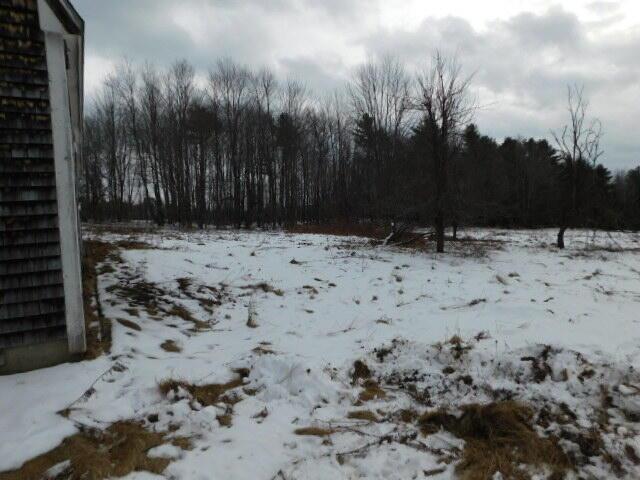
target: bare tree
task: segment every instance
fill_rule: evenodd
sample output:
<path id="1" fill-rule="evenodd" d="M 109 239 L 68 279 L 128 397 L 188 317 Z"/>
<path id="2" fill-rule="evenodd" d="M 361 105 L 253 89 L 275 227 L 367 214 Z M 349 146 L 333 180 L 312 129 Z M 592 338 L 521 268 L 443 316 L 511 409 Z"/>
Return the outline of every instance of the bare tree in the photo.
<path id="1" fill-rule="evenodd" d="M 279 82 L 269 70 L 252 71 L 229 60 L 220 61 L 211 73 L 207 97 L 200 88 L 193 66 L 184 61 L 162 70 L 123 63 L 106 81 L 86 110 L 81 198 L 84 219 L 154 219 L 157 223 L 262 225 L 304 222 L 395 222 L 393 241 L 400 241 L 408 225 L 437 220 L 439 249 L 444 248 L 444 226 L 466 221 L 481 225 L 525 226 L 532 227 L 553 224 L 564 227 L 640 227 L 638 169 L 612 179 L 610 173 L 598 163 L 600 124 L 585 120 L 586 103 L 576 88 L 570 94 L 571 124 L 556 137 L 563 157 L 549 143 L 510 137 L 499 143 L 468 124 L 475 106 L 468 93 L 469 79 L 462 77 L 458 63 L 436 55 L 431 67 L 411 86 L 401 64 L 391 58 L 369 63 L 357 70 L 349 87 L 320 102 L 300 82 Z"/>
<path id="2" fill-rule="evenodd" d="M 244 192 L 242 186 L 242 159 L 240 153 L 242 118 L 247 106 L 247 98 L 250 92 L 250 75 L 247 69 L 235 63 L 230 59 L 224 59 L 217 62 L 216 67 L 210 74 L 210 92 L 213 99 L 219 105 L 226 135 L 226 143 L 225 148 L 227 153 L 232 182 L 231 191 L 225 192 L 224 202 L 228 197 L 234 205 L 229 205 L 235 218 L 236 225 L 240 226 L 244 216 Z"/>
<path id="3" fill-rule="evenodd" d="M 268 215 L 274 227 L 277 220 L 276 166 L 274 149 L 275 139 L 275 128 L 272 118 L 272 109 L 275 95 L 278 89 L 278 84 L 274 74 L 269 70 L 264 68 L 252 77 L 253 94 L 257 113 L 260 117 L 259 123 L 261 127 L 258 136 L 259 149 L 258 170 L 259 177 L 258 194 L 260 201 L 268 204 Z M 263 217 L 265 212 L 261 210 L 258 214 L 258 224 L 260 225 L 268 219 Z M 267 184 L 265 188 L 265 176 Z"/>
<path id="4" fill-rule="evenodd" d="M 470 94 L 470 83 L 473 76 L 463 76 L 461 66 L 456 57 L 447 58 L 438 51 L 434 54 L 431 64 L 418 78 L 418 90 L 417 107 L 423 116 L 422 130 L 424 135 L 427 156 L 431 161 L 435 189 L 434 204 L 434 220 L 438 253 L 444 252 L 445 216 L 447 212 L 448 174 L 449 166 L 459 153 L 462 146 L 462 136 L 465 128 L 471 121 L 476 108 L 476 101 Z"/>
<path id="5" fill-rule="evenodd" d="M 139 92 L 140 98 L 141 127 L 143 139 L 142 144 L 145 151 L 144 155 L 150 159 L 151 181 L 153 188 L 155 210 L 152 216 L 158 224 L 163 224 L 166 217 L 164 207 L 165 201 L 169 195 L 167 190 L 165 162 L 163 162 L 162 133 L 162 121 L 164 100 L 162 94 L 159 75 L 152 66 L 146 65 L 142 72 L 142 86 Z"/>
<path id="6" fill-rule="evenodd" d="M 403 65 L 395 56 L 384 56 L 380 62 L 370 61 L 359 67 L 356 71 L 353 79 L 348 86 L 348 91 L 356 117 L 360 117 L 368 114 L 373 120 L 375 128 L 397 135 L 401 134 L 405 124 L 407 112 L 410 106 L 410 99 L 409 92 L 410 80 Z"/>
<path id="7" fill-rule="evenodd" d="M 126 59 L 117 67 L 115 75 L 118 80 L 116 85 L 122 108 L 128 135 L 133 145 L 132 151 L 135 156 L 134 161 L 135 174 L 140 183 L 139 187 L 142 191 L 144 208 L 148 208 L 150 201 L 147 156 L 144 154 L 141 135 L 139 99 L 138 92 L 138 74 L 131 63 Z"/>
<path id="8" fill-rule="evenodd" d="M 380 215 L 382 211 L 389 209 L 393 178 L 390 172 L 397 168 L 398 149 L 402 136 L 406 133 L 407 121 L 407 113 L 410 107 L 410 78 L 401 62 L 394 56 L 386 56 L 378 61 L 369 61 L 356 69 L 353 78 L 346 88 L 350 99 L 353 115 L 358 131 L 358 144 L 360 151 L 358 166 L 362 179 L 360 186 L 353 194 L 361 197 L 365 209 L 362 213 L 371 217 Z"/>
<path id="9" fill-rule="evenodd" d="M 557 247 L 561 249 L 565 248 L 564 235 L 567 229 L 575 225 L 581 205 L 581 196 L 579 190 L 581 163 L 594 168 L 598 160 L 603 153 L 600 147 L 602 135 L 602 125 L 598 119 L 588 119 L 588 112 L 589 102 L 584 96 L 584 86 L 573 85 L 567 88 L 567 108 L 569 113 L 570 123 L 564 126 L 561 132 L 552 132 L 553 136 L 561 155 L 566 178 L 565 187 L 565 199 L 561 207 L 560 227 L 557 238 Z"/>

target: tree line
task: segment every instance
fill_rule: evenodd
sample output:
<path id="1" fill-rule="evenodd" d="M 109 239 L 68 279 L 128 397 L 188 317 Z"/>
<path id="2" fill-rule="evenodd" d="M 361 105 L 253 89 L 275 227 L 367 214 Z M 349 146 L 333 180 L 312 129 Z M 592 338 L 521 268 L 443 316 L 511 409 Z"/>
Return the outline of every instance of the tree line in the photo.
<path id="1" fill-rule="evenodd" d="M 580 88 L 569 88 L 567 126 L 555 131 L 554 142 L 516 137 L 498 141 L 481 133 L 472 120 L 477 106 L 470 89 L 472 76 L 464 77 L 458 61 L 436 54 L 427 69 L 414 76 L 396 58 L 388 57 L 361 65 L 343 90 L 317 100 L 304 84 L 293 80 L 279 81 L 269 69 L 251 70 L 229 59 L 220 60 L 203 79 L 187 61 L 177 61 L 164 72 L 150 65 L 138 67 L 123 62 L 105 81 L 89 103 L 85 117 L 80 193 L 82 218 L 95 221 L 145 219 L 161 224 L 271 227 L 306 222 L 359 222 L 433 224 L 439 244 L 444 242 L 444 228 L 462 225 L 516 227 L 558 226 L 559 246 L 566 228 L 585 227 L 640 229 L 640 168 L 613 173 L 601 164 L 600 126 L 589 117 L 588 104 Z"/>

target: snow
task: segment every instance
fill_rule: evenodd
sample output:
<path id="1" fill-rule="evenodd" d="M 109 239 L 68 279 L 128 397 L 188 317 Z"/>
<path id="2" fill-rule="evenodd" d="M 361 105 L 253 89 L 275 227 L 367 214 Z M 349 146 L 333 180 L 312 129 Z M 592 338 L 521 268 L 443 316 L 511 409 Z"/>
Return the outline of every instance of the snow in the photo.
<path id="1" fill-rule="evenodd" d="M 65 473 L 71 466 L 71 463 L 68 459 L 55 465 L 48 470 L 45 474 L 45 479 L 52 479 L 59 478 L 59 476 Z"/>
<path id="2" fill-rule="evenodd" d="M 31 457 L 47 452 L 57 446 L 61 440 L 77 431 L 74 423 L 57 414 L 83 395 L 95 378 L 108 368 L 108 359 L 103 358 L 92 362 L 73 363 L 18 375 L 0 377 L 0 471 L 15 469 Z"/>
<path id="3" fill-rule="evenodd" d="M 165 444 L 154 448 L 148 451 L 148 456 L 151 458 L 155 458 L 176 459 L 181 457 L 183 452 L 179 447 L 169 444 Z"/>
<path id="4" fill-rule="evenodd" d="M 434 452 L 461 449 L 465 443 L 444 431 L 406 443 L 394 441 L 416 428 L 387 421 L 372 423 L 346 418 L 349 411 L 365 409 L 388 415 L 402 408 L 424 408 L 402 390 L 407 377 L 421 391 L 431 392 L 431 408 L 491 402 L 498 392 L 508 392 L 520 400 L 554 408 L 563 403 L 575 416 L 575 428 L 591 428 L 601 405 L 602 386 L 608 387 L 610 427 L 602 436 L 609 451 L 623 452 L 627 445 L 640 455 L 640 437 L 636 420 L 640 415 L 640 236 L 628 233 L 567 232 L 567 251 L 553 249 L 554 230 L 506 231 L 474 229 L 461 232 L 469 241 L 450 246 L 446 255 L 369 244 L 367 239 L 267 232 L 215 231 L 185 233 L 171 230 L 137 234 L 135 240 L 146 242 L 153 248 L 120 251 L 122 262 L 110 261 L 114 271 L 99 275 L 99 297 L 105 317 L 137 323 L 140 332 L 114 320 L 112 352 L 96 360 L 58 366 L 45 370 L 0 378 L 0 471 L 17 468 L 25 461 L 52 448 L 82 425 L 104 428 L 114 421 L 134 419 L 146 422 L 148 428 L 190 438 L 194 448 L 184 451 L 168 443 L 150 451 L 149 455 L 172 459 L 164 477 L 180 479 L 225 479 L 422 478 L 453 479 L 455 466 Z M 226 403 L 202 406 L 184 390 L 162 396 L 157 384 L 165 379 L 180 379 L 198 385 L 231 382 L 239 368 L 250 369 L 232 410 L 232 426 L 224 426 L 218 418 L 230 409 Z M 197 328 L 185 317 L 148 311 L 116 288 L 143 281 L 156 287 L 160 301 L 185 307 L 208 328 Z M 361 387 L 350 382 L 353 361 L 364 360 L 388 395 L 356 407 Z M 616 478 L 609 466 L 596 456 L 583 467 L 597 478 Z M 336 430 L 328 437 L 295 435 L 294 431 L 307 426 Z M 628 479 L 640 476 L 639 467 L 620 453 Z M 536 377 L 533 365 L 544 353 L 548 370 L 543 379 Z M 112 242 L 128 239 L 127 235 L 94 232 L 89 236 Z M 182 351 L 169 353 L 159 345 L 172 339 Z M 126 478 L 147 479 L 159 476 L 138 472 Z M 448 341 L 458 335 L 462 354 Z M 560 432 L 560 426 L 551 424 L 546 434 Z M 70 407 L 69 419 L 56 413 Z M 246 325 L 250 312 L 256 328 Z M 458 380 L 468 374 L 471 384 Z"/>

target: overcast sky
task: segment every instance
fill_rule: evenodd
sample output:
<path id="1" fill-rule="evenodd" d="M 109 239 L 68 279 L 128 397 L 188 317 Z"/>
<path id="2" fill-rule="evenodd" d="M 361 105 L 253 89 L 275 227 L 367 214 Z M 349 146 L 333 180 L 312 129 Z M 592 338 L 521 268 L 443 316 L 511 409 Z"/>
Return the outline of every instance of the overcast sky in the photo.
<path id="1" fill-rule="evenodd" d="M 412 0 L 72 0 L 86 22 L 86 91 L 91 96 L 107 72 L 125 56 L 134 62 L 150 61 L 164 67 L 179 58 L 187 58 L 203 75 L 218 58 L 227 56 L 253 67 L 270 66 L 280 78 L 291 77 L 303 81 L 318 94 L 343 86 L 357 64 L 367 59 L 391 53 L 402 58 L 410 69 L 425 65 L 435 48 L 457 53 L 467 73 L 477 72 L 473 84 L 482 107 L 475 117 L 481 131 L 501 139 L 506 136 L 549 137 L 549 129 L 563 126 L 566 115 L 566 84 L 584 84 L 592 113 L 601 119 L 605 131 L 603 163 L 612 170 L 640 166 L 640 2 L 636 0 L 597 1 L 499 0 L 448 0 L 444 2 Z"/>

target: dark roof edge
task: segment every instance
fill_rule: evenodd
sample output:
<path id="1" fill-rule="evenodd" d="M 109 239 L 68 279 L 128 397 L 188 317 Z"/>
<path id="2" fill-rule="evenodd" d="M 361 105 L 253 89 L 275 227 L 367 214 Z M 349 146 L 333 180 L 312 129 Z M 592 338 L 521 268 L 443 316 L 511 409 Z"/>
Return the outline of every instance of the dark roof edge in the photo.
<path id="1" fill-rule="evenodd" d="M 81 35 L 84 33 L 84 21 L 75 9 L 69 0 L 45 0 L 51 9 L 59 19 L 65 28 L 70 34 Z"/>

